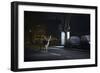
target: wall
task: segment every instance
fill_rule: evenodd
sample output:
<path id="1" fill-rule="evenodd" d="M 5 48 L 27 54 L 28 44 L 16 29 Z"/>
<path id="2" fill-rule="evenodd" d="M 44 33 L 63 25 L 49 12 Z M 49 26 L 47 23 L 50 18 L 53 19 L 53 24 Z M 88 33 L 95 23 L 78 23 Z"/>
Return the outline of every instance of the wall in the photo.
<path id="1" fill-rule="evenodd" d="M 10 41 L 10 33 L 11 35 L 10 31 L 11 27 L 10 22 L 11 22 L 10 18 L 11 20 L 10 7 L 10 2 L 14 0 L 0 0 L 0 73 L 12 73 L 10 70 L 10 52 L 11 54 L 10 49 L 10 44 L 11 46 Z M 23 1 L 38 2 L 52 3 L 56 3 L 60 4 L 58 3 L 65 4 L 71 4 L 86 5 L 92 5 L 96 6 L 94 5 L 98 6 L 98 9 L 100 9 L 100 0 L 25 0 Z M 99 73 L 100 72 L 99 67 L 100 69 L 100 66 L 96 67 L 86 68 L 82 68 L 66 69 L 53 70 L 37 71 L 34 72 L 38 73 L 56 73 L 54 72 L 59 73 L 57 72 L 62 73 L 60 72 L 67 73 L 85 73 L 89 72 L 91 73 L 91 72 L 95 73 Z M 100 14 L 98 14 L 98 19 L 100 19 Z M 97 13 L 100 13 L 100 10 L 98 10 L 99 12 Z M 100 21 L 98 21 L 98 23 L 99 25 Z M 100 34 L 97 36 L 100 37 Z M 100 51 L 99 49 L 98 47 L 98 51 Z M 99 26 L 98 29 L 100 26 L 100 25 L 97 26 Z M 100 31 L 100 30 L 99 28 L 98 30 Z M 100 53 L 98 54 L 99 56 L 100 54 Z M 29 72 L 32 73 L 32 71 Z M 17 1 L 19 0 L 15 0 Z M 98 40 L 100 40 L 99 38 Z M 100 58 L 99 59 L 100 61 Z"/>

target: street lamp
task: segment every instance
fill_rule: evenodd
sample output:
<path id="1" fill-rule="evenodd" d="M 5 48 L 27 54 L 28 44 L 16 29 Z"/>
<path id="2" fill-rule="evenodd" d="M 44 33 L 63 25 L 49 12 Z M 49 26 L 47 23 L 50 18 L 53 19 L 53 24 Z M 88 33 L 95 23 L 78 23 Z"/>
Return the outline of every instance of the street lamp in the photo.
<path id="1" fill-rule="evenodd" d="M 70 27 L 68 23 L 67 34 L 67 41 L 70 37 Z"/>

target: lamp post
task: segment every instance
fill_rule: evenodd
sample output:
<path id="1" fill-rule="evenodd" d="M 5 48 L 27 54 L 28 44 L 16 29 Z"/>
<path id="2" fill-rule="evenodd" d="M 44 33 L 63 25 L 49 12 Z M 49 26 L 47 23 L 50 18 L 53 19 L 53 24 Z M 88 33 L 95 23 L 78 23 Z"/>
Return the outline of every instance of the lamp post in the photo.
<path id="1" fill-rule="evenodd" d="M 67 41 L 70 37 L 70 27 L 68 23 L 67 34 Z"/>
<path id="2" fill-rule="evenodd" d="M 64 27 L 65 37 L 65 44 L 66 42 L 70 37 L 70 26 L 71 14 L 69 14 L 65 16 L 65 23 Z"/>

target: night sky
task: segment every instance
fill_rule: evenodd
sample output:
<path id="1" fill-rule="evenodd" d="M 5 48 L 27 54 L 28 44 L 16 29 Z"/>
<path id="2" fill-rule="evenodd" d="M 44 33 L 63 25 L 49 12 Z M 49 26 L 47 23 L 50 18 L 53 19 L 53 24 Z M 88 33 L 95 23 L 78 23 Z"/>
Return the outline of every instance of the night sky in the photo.
<path id="1" fill-rule="evenodd" d="M 71 33 L 72 31 L 71 35 L 76 35 L 80 36 L 85 35 L 89 35 L 90 33 L 90 15 L 88 14 L 73 14 L 71 18 L 70 26 L 71 28 Z"/>
<path id="2" fill-rule="evenodd" d="M 65 22 L 65 17 L 67 17 L 67 18 L 66 22 L 68 19 L 70 27 L 71 35 L 77 35 L 75 36 L 79 35 L 78 36 L 90 34 L 90 15 L 88 14 L 78 14 L 64 13 L 57 13 L 43 12 L 35 12 L 25 11 L 24 14 L 25 23 L 24 21 L 25 25 L 24 23 L 25 27 L 25 31 L 26 31 L 30 28 L 31 28 L 32 25 L 34 27 L 36 25 L 41 25 L 42 26 L 43 25 L 47 27 L 47 31 L 50 32 L 47 34 L 51 34 L 51 33 L 55 35 L 56 34 L 57 34 L 61 31 L 63 31 L 63 29 Z M 72 16 L 71 17 L 69 21 L 68 16 Z"/>

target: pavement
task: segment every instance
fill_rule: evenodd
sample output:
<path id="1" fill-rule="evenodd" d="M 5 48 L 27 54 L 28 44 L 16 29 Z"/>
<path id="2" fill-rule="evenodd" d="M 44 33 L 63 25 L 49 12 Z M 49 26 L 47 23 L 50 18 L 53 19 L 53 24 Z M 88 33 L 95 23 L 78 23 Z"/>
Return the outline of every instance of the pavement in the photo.
<path id="1" fill-rule="evenodd" d="M 80 59 L 89 59 L 90 57 L 90 50 L 85 50 L 87 49 L 83 50 L 85 49 L 70 48 L 65 48 L 61 46 L 51 46 L 53 47 L 48 47 L 48 50 L 46 51 L 43 50 L 39 51 L 33 51 L 32 49 L 29 51 L 28 47 L 24 54 L 24 60 L 25 62 L 32 61 L 42 61 L 55 60 L 67 60 Z"/>

